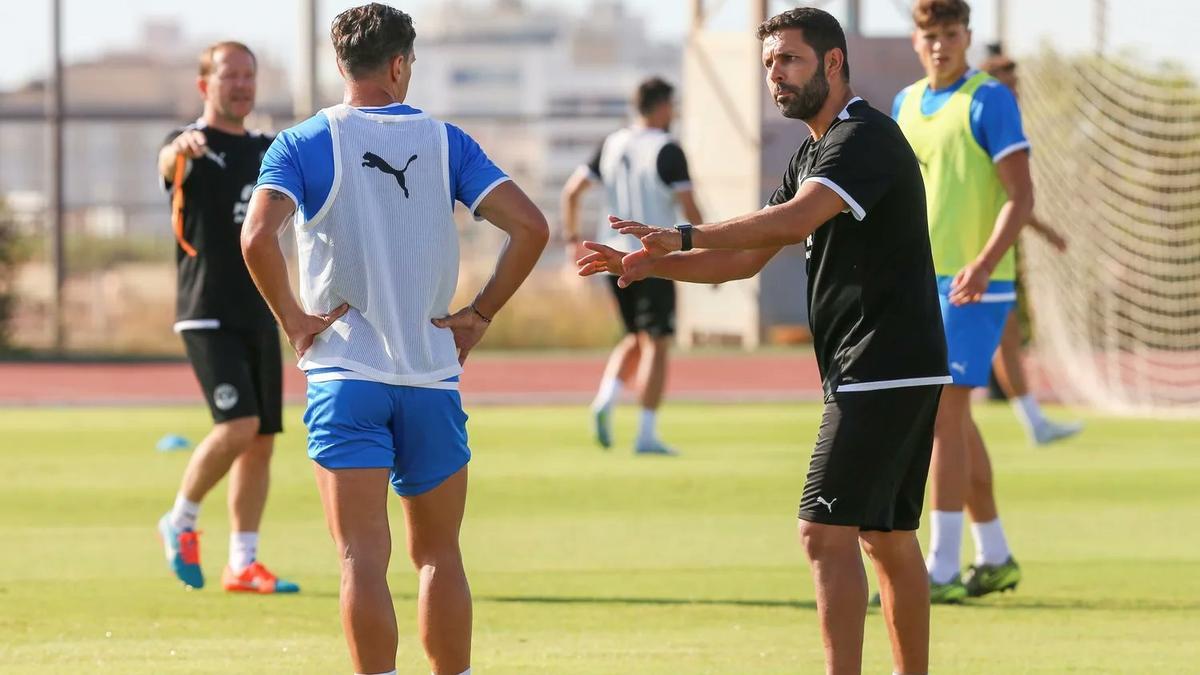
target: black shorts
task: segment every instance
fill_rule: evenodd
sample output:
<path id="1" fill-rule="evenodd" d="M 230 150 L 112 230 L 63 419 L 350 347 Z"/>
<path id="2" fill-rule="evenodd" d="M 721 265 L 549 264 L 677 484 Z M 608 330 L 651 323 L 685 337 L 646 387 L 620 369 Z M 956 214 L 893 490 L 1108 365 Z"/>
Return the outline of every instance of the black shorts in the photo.
<path id="1" fill-rule="evenodd" d="M 625 288 L 618 287 L 618 277 L 610 275 L 608 278 L 614 295 L 617 301 L 622 319 L 627 333 L 646 333 L 653 337 L 668 337 L 675 335 L 675 314 L 676 298 L 674 282 L 666 279 L 650 278 L 635 282 Z"/>
<path id="2" fill-rule="evenodd" d="M 282 432 L 282 358 L 278 332 L 275 328 L 252 330 L 237 330 L 221 328 L 186 330 L 181 332 L 187 355 L 202 389 L 214 421 L 218 423 L 250 416 L 260 417 L 259 434 L 273 434 Z"/>
<path id="3" fill-rule="evenodd" d="M 824 524 L 853 526 L 875 531 L 916 530 L 919 525 L 932 450 L 933 434 L 941 386 L 936 385 L 834 394 L 825 406 L 800 505 L 799 519 Z"/>

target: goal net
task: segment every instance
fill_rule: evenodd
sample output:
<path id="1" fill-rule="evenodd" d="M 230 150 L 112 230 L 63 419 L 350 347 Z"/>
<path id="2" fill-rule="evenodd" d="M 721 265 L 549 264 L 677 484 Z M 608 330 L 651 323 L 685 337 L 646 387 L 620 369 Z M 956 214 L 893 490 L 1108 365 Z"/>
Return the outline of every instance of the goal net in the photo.
<path id="1" fill-rule="evenodd" d="M 1118 60 L 1096 56 L 1072 57 L 1046 53 L 1022 65 L 1020 98 L 1031 143 L 1038 218 L 1065 234 L 1070 248 L 1062 255 L 1026 229 L 1021 249 L 1025 286 L 1039 359 L 1055 392 L 1065 401 L 1123 414 L 1200 417 L 1200 89 L 1186 74 L 1166 68 L 1151 73 Z"/>

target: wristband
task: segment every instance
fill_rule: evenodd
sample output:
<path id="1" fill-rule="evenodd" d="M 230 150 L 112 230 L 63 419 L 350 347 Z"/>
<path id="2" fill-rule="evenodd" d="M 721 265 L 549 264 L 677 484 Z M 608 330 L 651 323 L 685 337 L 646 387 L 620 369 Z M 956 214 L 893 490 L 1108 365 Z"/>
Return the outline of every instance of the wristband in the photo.
<path id="1" fill-rule="evenodd" d="M 488 324 L 492 323 L 492 319 L 483 314 L 476 306 L 473 302 L 470 306 L 471 310 L 483 321 Z"/>
<path id="2" fill-rule="evenodd" d="M 681 235 L 681 251 L 689 251 L 693 249 L 692 240 L 694 226 L 689 223 L 683 223 L 685 224 L 676 225 L 675 228 Z"/>

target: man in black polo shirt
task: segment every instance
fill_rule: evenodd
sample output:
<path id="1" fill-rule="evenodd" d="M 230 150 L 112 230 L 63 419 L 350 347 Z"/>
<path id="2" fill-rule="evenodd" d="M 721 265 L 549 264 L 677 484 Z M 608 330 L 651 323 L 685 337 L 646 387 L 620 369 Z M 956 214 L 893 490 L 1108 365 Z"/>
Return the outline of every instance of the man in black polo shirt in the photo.
<path id="1" fill-rule="evenodd" d="M 928 671 L 929 583 L 916 534 L 931 454 L 933 426 L 942 385 L 950 382 L 926 220 L 924 189 L 917 159 L 894 121 L 854 95 L 849 85 L 845 37 L 836 19 L 821 10 L 800 7 L 771 18 L 758 28 L 770 90 L 784 116 L 805 121 L 811 132 L 791 161 L 782 184 L 763 210 L 716 224 L 660 228 L 614 219 L 614 229 L 641 237 L 643 249 L 627 255 L 599 244 L 585 243 L 594 253 L 579 260 L 581 274 L 617 273 L 623 285 L 650 275 L 706 284 L 754 276 L 782 246 L 805 242 L 809 276 L 807 299 L 826 403 L 799 509 L 800 535 L 812 568 L 829 673 L 859 673 L 868 588 L 859 550 L 860 543 L 876 566 L 896 673 L 923 673 Z"/>
<path id="2" fill-rule="evenodd" d="M 175 330 L 180 335 L 215 422 L 212 430 L 198 445 L 189 462 L 172 509 L 160 519 L 158 527 L 170 568 L 183 583 L 194 588 L 203 587 L 196 524 L 202 499 L 228 472 L 229 476 L 230 556 L 221 580 L 225 590 L 263 593 L 296 592 L 297 585 L 278 579 L 257 560 L 258 531 L 267 496 L 274 435 L 282 431 L 281 350 L 274 318 L 252 281 L 241 254 L 240 235 L 248 204 L 270 136 L 246 130 L 243 122 L 254 106 L 257 62 L 251 51 L 239 42 L 219 42 L 202 52 L 197 85 L 205 103 L 201 119 L 168 135 L 158 157 L 158 169 L 165 188 L 171 193 L 173 225 L 177 242 L 177 297 Z"/>

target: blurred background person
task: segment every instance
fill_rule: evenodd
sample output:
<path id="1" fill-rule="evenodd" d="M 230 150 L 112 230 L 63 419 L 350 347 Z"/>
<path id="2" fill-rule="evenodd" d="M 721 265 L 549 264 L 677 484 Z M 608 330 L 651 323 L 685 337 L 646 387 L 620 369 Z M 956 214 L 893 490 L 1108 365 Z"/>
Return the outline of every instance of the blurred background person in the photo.
<path id="1" fill-rule="evenodd" d="M 1014 306 L 1006 322 L 999 347 L 992 360 L 993 376 L 1023 427 L 1031 444 L 1044 445 L 1076 435 L 1083 430 L 1083 423 L 1078 421 L 1064 423 L 1051 420 L 1045 416 L 1036 398 L 1030 391 L 1022 360 L 1022 343 L 1018 308 Z M 988 45 L 989 55 L 980 68 L 1008 87 L 1019 99 L 1017 64 L 1003 52 L 1002 44 L 994 43 Z M 1067 241 L 1058 231 L 1031 215 L 1027 225 L 1060 253 L 1067 251 Z M 1019 288 L 1027 287 L 1028 279 L 1020 276 L 1020 268 L 1018 264 Z"/>
<path id="2" fill-rule="evenodd" d="M 197 86 L 205 105 L 198 121 L 170 133 L 158 156 L 158 171 L 172 199 L 177 263 L 177 294 L 175 331 L 179 333 L 214 420 L 213 429 L 197 446 L 188 463 L 174 505 L 159 521 L 158 528 L 172 572 L 186 585 L 201 589 L 205 583 L 200 563 L 197 523 L 202 500 L 227 473 L 229 478 L 230 553 L 221 579 L 225 590 L 276 593 L 299 591 L 296 584 L 279 579 L 257 560 L 259 529 L 267 497 L 275 434 L 282 432 L 282 379 L 280 342 L 274 318 L 253 284 L 241 254 L 239 237 L 247 211 L 247 204 L 271 137 L 245 128 L 245 120 L 255 107 L 257 59 L 245 44 L 229 41 L 212 45 L 201 54 Z"/>
<path id="3" fill-rule="evenodd" d="M 595 234 L 596 240 L 619 250 L 637 250 L 637 238 L 613 231 L 606 216 L 652 223 L 677 223 L 680 212 L 689 223 L 702 223 L 684 152 L 669 132 L 675 113 L 674 86 L 655 76 L 640 83 L 634 95 L 635 119 L 631 125 L 608 135 L 586 165 L 574 172 L 562 191 L 561 207 L 569 261 L 582 257 L 579 218 L 580 199 L 593 183 L 600 183 L 604 190 L 604 210 Z M 617 276 L 607 275 L 606 279 L 618 306 L 626 334 L 611 352 L 591 409 L 596 440 L 604 449 L 612 446 L 613 410 L 623 388 L 636 383 L 641 411 L 634 451 L 639 454 L 675 455 L 676 451 L 662 442 L 657 431 L 658 412 L 666 386 L 668 356 L 675 333 L 676 296 L 675 281 L 650 277 L 623 288 L 617 285 Z"/>

